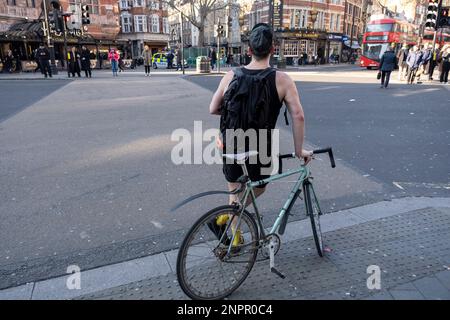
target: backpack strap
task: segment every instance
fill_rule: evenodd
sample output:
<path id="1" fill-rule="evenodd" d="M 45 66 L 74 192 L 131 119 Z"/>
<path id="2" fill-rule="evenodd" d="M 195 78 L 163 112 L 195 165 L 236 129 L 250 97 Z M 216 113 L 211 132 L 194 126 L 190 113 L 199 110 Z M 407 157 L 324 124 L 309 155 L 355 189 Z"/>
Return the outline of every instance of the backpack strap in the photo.
<path id="1" fill-rule="evenodd" d="M 257 75 L 260 76 L 261 78 L 265 78 L 267 77 L 272 73 L 276 71 L 276 69 L 272 67 L 269 67 L 267 68 Z"/>
<path id="2" fill-rule="evenodd" d="M 240 77 L 244 76 L 245 75 L 243 71 L 242 70 L 243 67 L 237 67 L 239 68 L 234 68 L 233 71 L 235 76 Z"/>

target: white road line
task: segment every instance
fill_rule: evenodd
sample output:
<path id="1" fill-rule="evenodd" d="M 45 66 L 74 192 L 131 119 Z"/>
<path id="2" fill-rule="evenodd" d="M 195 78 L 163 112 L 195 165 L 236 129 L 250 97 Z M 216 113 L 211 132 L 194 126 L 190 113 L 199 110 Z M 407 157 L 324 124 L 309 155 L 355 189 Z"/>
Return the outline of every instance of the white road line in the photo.
<path id="1" fill-rule="evenodd" d="M 397 187 L 402 190 L 404 190 L 404 189 L 399 183 L 395 182 L 393 182 L 393 185 Z"/>

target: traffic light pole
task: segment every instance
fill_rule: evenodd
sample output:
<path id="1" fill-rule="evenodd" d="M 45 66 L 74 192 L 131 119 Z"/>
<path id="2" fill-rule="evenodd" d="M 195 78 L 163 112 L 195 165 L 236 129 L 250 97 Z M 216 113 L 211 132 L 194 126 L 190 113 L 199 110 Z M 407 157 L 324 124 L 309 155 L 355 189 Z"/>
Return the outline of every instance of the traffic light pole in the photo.
<path id="1" fill-rule="evenodd" d="M 438 9 L 436 19 L 436 24 L 434 28 L 433 42 L 432 55 L 432 59 L 434 59 L 434 56 L 436 52 L 436 51 L 437 31 L 439 23 L 440 15 L 440 10 L 442 6 L 442 0 L 439 0 L 438 7 Z M 442 28 L 441 30 L 441 35 L 442 33 Z M 431 62 L 430 65 L 431 67 Z"/>
<path id="2" fill-rule="evenodd" d="M 47 36 L 47 44 L 50 53 L 51 67 L 52 74 L 57 74 L 57 70 L 55 58 L 55 54 L 54 47 L 50 34 L 50 26 L 48 18 L 48 10 L 46 0 L 43 1 L 44 14 Z"/>
<path id="3" fill-rule="evenodd" d="M 217 73 L 220 73 L 220 39 L 221 35 L 219 31 L 218 33 L 217 38 L 217 48 L 216 57 L 217 69 Z M 218 20 L 218 26 L 220 26 L 220 17 Z"/>
<path id="4" fill-rule="evenodd" d="M 183 22 L 181 10 L 179 14 L 180 16 L 180 46 L 179 50 L 181 50 L 181 64 L 182 74 L 185 75 L 184 57 L 184 50 L 183 27 Z"/>

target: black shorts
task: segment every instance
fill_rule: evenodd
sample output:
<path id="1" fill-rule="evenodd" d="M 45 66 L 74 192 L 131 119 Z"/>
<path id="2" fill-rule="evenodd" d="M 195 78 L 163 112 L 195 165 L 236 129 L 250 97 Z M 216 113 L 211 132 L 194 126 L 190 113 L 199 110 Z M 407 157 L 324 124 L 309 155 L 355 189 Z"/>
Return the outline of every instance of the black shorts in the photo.
<path id="1" fill-rule="evenodd" d="M 236 182 L 244 174 L 241 165 L 237 164 L 227 164 L 224 159 L 223 168 L 223 172 L 225 177 L 228 182 Z M 271 163 L 264 165 L 259 163 L 255 164 L 249 164 L 247 161 L 246 165 L 251 181 L 257 181 L 265 179 L 271 176 L 269 175 L 261 175 L 261 168 L 271 168 Z M 266 187 L 267 183 L 264 184 L 257 187 L 262 188 Z"/>

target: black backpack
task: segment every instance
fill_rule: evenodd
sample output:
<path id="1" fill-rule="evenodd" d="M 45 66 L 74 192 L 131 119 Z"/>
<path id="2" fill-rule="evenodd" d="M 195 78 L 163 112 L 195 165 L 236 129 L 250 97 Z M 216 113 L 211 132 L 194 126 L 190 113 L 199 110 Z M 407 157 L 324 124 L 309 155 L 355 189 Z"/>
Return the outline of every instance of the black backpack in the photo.
<path id="1" fill-rule="evenodd" d="M 277 70 L 273 68 L 268 68 L 255 75 L 245 74 L 241 68 L 234 69 L 234 76 L 227 90 L 224 95 L 223 103 L 221 109 L 220 129 L 225 145 L 225 133 L 227 129 L 240 129 L 244 130 L 251 129 L 273 129 L 274 123 L 270 116 L 270 89 L 268 80 L 268 76 Z"/>

